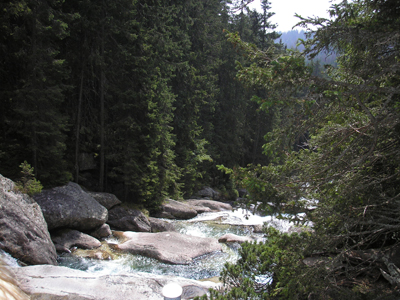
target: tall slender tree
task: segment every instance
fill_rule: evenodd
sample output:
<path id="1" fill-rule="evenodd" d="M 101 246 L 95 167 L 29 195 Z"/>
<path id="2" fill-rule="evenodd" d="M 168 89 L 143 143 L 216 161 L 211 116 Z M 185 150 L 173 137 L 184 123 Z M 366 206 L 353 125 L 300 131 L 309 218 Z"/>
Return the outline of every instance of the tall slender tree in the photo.
<path id="1" fill-rule="evenodd" d="M 298 222 L 313 221 L 313 230 L 299 234 L 283 234 L 271 229 L 266 230 L 269 240 L 265 243 L 244 245 L 238 264 L 228 266 L 222 276 L 231 288 L 221 295 L 212 295 L 211 299 L 395 299 L 399 297 L 398 287 L 400 282 L 397 255 L 399 245 L 400 221 L 397 212 L 399 208 L 399 101 L 400 97 L 399 72 L 399 19 L 396 14 L 400 10 L 399 2 L 362 0 L 352 2 L 344 1 L 331 7 L 332 20 L 320 18 L 303 19 L 301 25 L 321 25 L 317 30 L 309 29 L 310 41 L 306 42 L 306 52 L 311 58 L 324 50 L 335 50 L 339 52 L 338 69 L 331 69 L 329 79 L 312 76 L 312 70 L 306 66 L 304 58 L 296 54 L 275 56 L 261 51 L 239 39 L 236 34 L 231 34 L 229 39 L 254 59 L 255 64 L 240 69 L 238 76 L 249 85 L 263 85 L 275 95 L 268 102 L 260 101 L 261 106 L 281 105 L 294 108 L 295 113 L 287 118 L 285 125 L 272 132 L 265 147 L 266 153 L 277 159 L 268 165 L 229 170 L 242 185 L 249 189 L 254 201 L 262 201 L 267 209 L 269 201 L 282 212 L 294 214 L 307 209 L 311 199 L 315 207 Z M 301 150 L 293 148 L 297 130 L 310 132 Z M 268 275 L 272 280 L 263 280 Z"/>
<path id="2" fill-rule="evenodd" d="M 66 120 L 61 111 L 67 87 L 63 81 L 68 75 L 63 59 L 58 57 L 59 53 L 59 43 L 67 34 L 67 26 L 60 11 L 60 1 L 8 1 L 3 3 L 2 19 L 7 29 L 2 35 L 4 43 L 2 48 L 5 53 L 2 64 L 6 67 L 3 74 L 3 78 L 10 77 L 3 82 L 10 82 L 8 86 L 2 85 L 3 97 L 1 102 L 12 104 L 4 107 L 10 112 L 3 116 L 3 134 L 2 148 L 5 153 L 2 162 L 5 166 L 17 165 L 26 159 L 31 163 L 39 179 L 46 184 L 54 184 L 68 180 L 64 158 L 66 130 Z M 9 68 L 11 62 L 14 68 Z M 14 152 L 18 148 L 19 154 Z M 10 58 L 9 62 L 3 61 Z"/>

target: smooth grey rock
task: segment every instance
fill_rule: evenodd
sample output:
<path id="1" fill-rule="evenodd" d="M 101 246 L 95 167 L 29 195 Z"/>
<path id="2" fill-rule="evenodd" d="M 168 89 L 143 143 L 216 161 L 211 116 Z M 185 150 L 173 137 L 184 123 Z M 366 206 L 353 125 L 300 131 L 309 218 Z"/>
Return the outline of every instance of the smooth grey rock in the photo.
<path id="1" fill-rule="evenodd" d="M 14 192 L 14 184 L 11 180 L 0 175 L 0 248 L 14 257 L 27 264 L 46 264 L 57 265 L 56 259 L 57 257 L 56 250 L 51 240 L 46 223 L 39 205 L 35 202 L 28 195 L 18 192 Z"/>
<path id="2" fill-rule="evenodd" d="M 162 212 L 157 215 L 156 216 L 156 217 L 172 219 L 185 219 L 183 220 L 194 218 L 198 214 L 196 210 L 189 206 L 188 204 L 174 200 L 169 199 L 169 200 L 164 201 L 166 202 L 162 204 Z"/>
<path id="3" fill-rule="evenodd" d="M 182 299 L 190 299 L 185 295 L 198 295 L 208 293 L 208 288 L 217 288 L 222 285 L 207 281 L 202 282 L 173 276 L 166 276 L 143 273 L 124 273 L 116 275 L 103 275 L 70 269 L 65 267 L 45 266 L 31 266 L 33 267 L 13 268 L 12 270 L 20 284 L 21 289 L 25 292 L 30 295 L 32 300 L 134 300 L 163 300 L 164 298 L 161 293 L 164 286 L 170 283 L 175 283 L 180 285 L 183 289 L 183 295 Z"/>
<path id="4" fill-rule="evenodd" d="M 77 247 L 83 249 L 91 249 L 100 247 L 101 245 L 100 241 L 99 241 L 93 237 L 83 233 L 76 230 L 67 229 L 63 229 L 52 233 L 52 239 L 56 248 L 58 252 L 70 252 L 72 247 Z"/>
<path id="5" fill-rule="evenodd" d="M 155 233 L 159 232 L 170 231 L 176 231 L 176 230 L 173 224 L 165 220 L 160 219 L 151 217 L 147 218 L 149 219 L 151 227 L 151 232 Z"/>
<path id="6" fill-rule="evenodd" d="M 210 187 L 203 187 L 201 190 L 196 193 L 196 195 L 200 196 L 200 197 L 208 199 L 212 199 L 216 200 L 220 199 L 220 193 L 216 191 Z"/>
<path id="7" fill-rule="evenodd" d="M 90 232 L 90 236 L 95 237 L 93 238 L 100 239 L 105 238 L 113 234 L 112 233 L 112 232 L 109 225 L 107 224 L 103 224 L 103 225 L 99 227 L 99 228 L 92 232 Z"/>
<path id="8" fill-rule="evenodd" d="M 101 205 L 92 197 L 88 193 L 84 192 L 78 184 L 71 182 L 64 186 L 42 191 L 41 193 L 34 196 L 34 200 L 40 205 L 49 228 L 51 230 L 58 228 L 70 228 L 82 231 L 89 231 L 97 228 L 106 222 L 108 217 L 107 209 Z"/>
<path id="9" fill-rule="evenodd" d="M 99 192 L 89 192 L 87 193 L 91 196 L 103 206 L 107 209 L 110 210 L 111 208 L 121 204 L 122 203 L 114 194 Z"/>
<path id="10" fill-rule="evenodd" d="M 149 221 L 145 215 L 141 211 L 132 209 L 125 208 L 120 206 L 117 206 L 109 210 L 109 219 L 107 223 L 114 229 L 125 231 L 146 232 L 151 232 L 151 226 Z"/>
<path id="11" fill-rule="evenodd" d="M 113 246 L 115 250 L 127 252 L 153 258 L 165 263 L 172 264 L 179 264 L 186 265 L 192 263 L 194 258 L 222 250 L 221 246 L 216 239 L 191 236 L 182 234 L 175 232 L 146 233 L 126 232 L 121 232 L 119 237 L 126 240 L 124 242 Z"/>
<path id="12" fill-rule="evenodd" d="M 255 241 L 250 237 L 244 236 L 240 236 L 233 234 L 232 234 L 229 233 L 224 235 L 218 239 L 218 242 L 223 243 L 238 243 L 240 244 L 246 242 L 250 242 Z"/>
<path id="13" fill-rule="evenodd" d="M 233 209 L 231 205 L 230 204 L 212 200 L 199 199 L 201 200 L 194 199 L 191 199 L 186 201 L 186 202 L 189 206 L 196 207 L 203 207 L 207 209 L 207 208 L 211 211 L 220 211 L 231 210 Z"/>
<path id="14" fill-rule="evenodd" d="M 197 214 L 199 214 L 209 212 L 213 212 L 213 210 L 208 207 L 202 206 L 190 205 L 191 208 L 195 210 L 196 210 Z"/>
<path id="15" fill-rule="evenodd" d="M 185 299 L 192 299 L 195 297 L 200 297 L 204 295 L 205 294 L 204 287 L 200 287 L 197 285 L 187 285 L 183 287 L 182 297 L 180 298 Z"/>

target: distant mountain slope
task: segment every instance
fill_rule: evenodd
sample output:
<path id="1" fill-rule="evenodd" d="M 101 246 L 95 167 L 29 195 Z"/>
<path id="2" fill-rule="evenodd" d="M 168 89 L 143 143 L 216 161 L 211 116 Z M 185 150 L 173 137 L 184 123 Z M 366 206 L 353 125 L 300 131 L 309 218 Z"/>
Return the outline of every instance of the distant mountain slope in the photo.
<path id="1" fill-rule="evenodd" d="M 281 37 L 275 42 L 282 42 L 282 44 L 286 45 L 288 49 L 297 49 L 300 51 L 304 50 L 304 46 L 300 45 L 298 47 L 298 40 L 301 39 L 305 39 L 305 31 L 301 30 L 300 31 L 296 30 L 292 30 L 290 31 L 281 33 Z M 336 65 L 336 53 L 320 53 L 317 57 L 313 59 L 314 62 L 318 61 L 323 65 L 328 64 L 332 65 Z"/>

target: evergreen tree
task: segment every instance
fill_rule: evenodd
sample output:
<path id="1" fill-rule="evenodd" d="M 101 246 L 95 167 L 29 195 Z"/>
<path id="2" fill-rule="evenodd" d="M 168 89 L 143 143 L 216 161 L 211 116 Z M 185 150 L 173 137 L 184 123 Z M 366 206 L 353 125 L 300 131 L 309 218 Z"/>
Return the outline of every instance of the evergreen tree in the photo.
<path id="1" fill-rule="evenodd" d="M 59 43 L 67 34 L 67 25 L 59 9 L 60 1 L 7 1 L 2 3 L 2 22 L 6 30 L 2 31 L 2 81 L 2 102 L 4 106 L 2 117 L 2 133 L 1 148 L 4 153 L 0 159 L 6 176 L 15 177 L 14 170 L 26 158 L 32 165 L 35 171 L 35 175 L 46 185 L 52 185 L 64 182 L 69 178 L 64 159 L 66 130 L 66 120 L 62 113 L 65 92 L 68 87 L 63 83 L 68 75 L 63 58 L 59 58 Z"/>
<path id="2" fill-rule="evenodd" d="M 206 149 L 209 138 L 213 129 L 211 124 L 216 98 L 218 91 L 216 71 L 220 64 L 222 33 L 223 27 L 221 11 L 227 10 L 226 4 L 216 1 L 206 2 L 185 2 L 182 6 L 181 14 L 179 18 L 181 34 L 187 39 L 182 42 L 182 54 L 181 59 L 184 63 L 177 63 L 176 74 L 172 82 L 173 90 L 177 97 L 174 114 L 174 132 L 176 136 L 176 157 L 177 164 L 182 170 L 184 189 L 186 195 L 190 196 L 195 188 L 203 181 L 204 172 L 203 162 L 212 160 Z"/>
<path id="3" fill-rule="evenodd" d="M 264 88 L 244 88 L 236 76 L 236 63 L 247 66 L 249 62 L 246 58 L 238 56 L 236 52 L 238 49 L 224 43 L 222 64 L 219 70 L 219 84 L 221 92 L 218 98 L 218 104 L 216 108 L 216 117 L 213 122 L 215 132 L 212 141 L 217 164 L 223 164 L 230 167 L 237 165 L 244 166 L 251 163 L 266 163 L 266 157 L 262 155 L 262 141 L 265 134 L 272 129 L 275 117 L 275 112 L 271 110 L 267 113 L 258 110 L 259 104 L 254 99 L 264 98 L 268 96 Z M 263 15 L 254 10 L 244 9 L 238 14 L 232 16 L 232 21 L 228 24 L 226 29 L 237 32 L 246 41 L 260 46 L 263 39 L 265 47 L 269 47 L 272 52 L 280 52 L 280 45 L 275 44 L 273 38 L 278 34 L 272 30 L 276 27 L 267 21 L 273 14 L 268 11 L 270 7 L 265 7 L 265 17 L 263 21 L 262 17 Z"/>
<path id="4" fill-rule="evenodd" d="M 269 32 L 267 31 L 276 29 L 276 24 L 272 24 L 269 20 L 275 13 L 271 12 L 270 9 L 271 9 L 270 2 L 267 0 L 263 0 L 261 1 L 261 5 L 262 11 L 260 21 L 260 29 L 259 34 L 260 44 L 259 48 L 262 50 L 265 50 L 272 46 L 275 46 L 275 40 L 276 40 L 282 35 L 275 31 Z"/>
<path id="5" fill-rule="evenodd" d="M 234 80 L 236 53 L 225 40 L 223 29 L 237 30 L 250 41 L 257 44 L 264 31 L 264 39 L 274 47 L 266 31 L 267 25 L 261 26 L 261 15 L 250 11 L 245 7 L 250 1 L 239 1 L 236 8 L 230 9 L 230 1 L 133 1 L 122 0 L 112 1 L 41 1 L 21 0 L 1 3 L 0 23 L 3 29 L 0 34 L 1 98 L 3 108 L 0 113 L 1 130 L 0 143 L 1 173 L 12 178 L 18 178 L 18 165 L 25 160 L 33 166 L 38 178 L 46 186 L 64 183 L 72 178 L 90 189 L 110 191 L 127 201 L 144 204 L 153 210 L 168 196 L 190 195 L 194 189 L 204 184 L 219 184 L 215 164 L 223 163 L 230 166 L 266 161 L 261 154 L 261 137 L 270 130 L 273 117 L 255 111 L 259 104 L 250 100 L 265 97 L 263 89 L 245 89 Z M 87 155 L 95 159 L 96 166 L 83 171 L 80 157 Z"/>
<path id="6" fill-rule="evenodd" d="M 349 3 L 345 1 L 331 7 L 332 20 L 316 18 L 303 20 L 302 24 L 323 25 L 309 35 L 314 36 L 306 45 L 306 52 L 311 58 L 323 50 L 337 50 L 340 55 L 337 70 L 331 70 L 330 79 L 314 77 L 302 58 L 295 55 L 268 55 L 241 41 L 237 35 L 231 34 L 230 39 L 258 63 L 241 69 L 238 76 L 249 85 L 263 85 L 275 93 L 270 102 L 262 102 L 261 106 L 280 105 L 293 107 L 296 113 L 287 122 L 285 127 L 277 128 L 269 137 L 268 143 L 264 146 L 265 152 L 275 158 L 275 162 L 265 166 L 229 170 L 240 183 L 248 188 L 253 201 L 263 201 L 267 210 L 269 201 L 282 212 L 295 213 L 308 207 L 306 199 L 318 199 L 315 210 L 307 214 L 304 221 L 312 220 L 313 232 L 289 235 L 267 230 L 268 239 L 266 243 L 244 245 L 238 265 L 226 267 L 223 278 L 232 288 L 221 294 L 213 293 L 212 299 L 398 299 L 399 271 L 395 269 L 396 261 L 393 255 L 398 249 L 399 219 L 396 213 L 399 209 L 398 144 L 399 113 L 397 104 L 399 99 L 399 21 L 393 12 L 399 9 L 398 2 L 362 0 Z M 299 130 L 310 134 L 302 149 L 295 151 L 293 145 Z M 316 263 L 305 264 L 305 257 L 316 259 Z M 270 276 L 271 280 L 264 280 L 263 276 Z"/>
<path id="7" fill-rule="evenodd" d="M 107 157 L 110 161 L 109 170 L 109 175 L 115 182 L 122 182 L 124 186 L 123 199 L 143 203 L 150 209 L 156 209 L 168 194 L 175 195 L 180 188 L 176 185 L 179 177 L 179 170 L 174 161 L 174 144 L 172 132 L 173 103 L 176 97 L 171 91 L 169 84 L 173 74 L 174 68 L 170 61 L 179 55 L 180 48 L 172 38 L 174 29 L 172 15 L 176 13 L 177 8 L 173 5 L 137 1 L 128 11 L 129 17 L 122 23 L 131 25 L 123 30 L 119 27 L 122 46 L 113 48 L 110 54 L 110 62 L 116 63 L 111 57 L 120 57 L 114 73 L 110 75 L 110 98 L 113 104 L 110 108 L 111 127 L 109 140 L 110 150 Z"/>

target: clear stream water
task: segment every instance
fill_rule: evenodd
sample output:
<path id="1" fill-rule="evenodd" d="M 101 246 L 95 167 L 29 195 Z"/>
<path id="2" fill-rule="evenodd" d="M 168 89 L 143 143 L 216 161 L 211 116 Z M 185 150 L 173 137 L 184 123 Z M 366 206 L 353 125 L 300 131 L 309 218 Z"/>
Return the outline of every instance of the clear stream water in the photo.
<path id="1" fill-rule="evenodd" d="M 203 279 L 218 276 L 222 270 L 225 262 L 235 263 L 238 258 L 238 245 L 233 244 L 229 245 L 222 244 L 223 248 L 222 252 L 214 253 L 197 258 L 191 265 L 171 265 L 163 263 L 151 258 L 144 257 L 139 255 L 123 254 L 118 255 L 112 260 L 99 260 L 84 258 L 70 254 L 65 254 L 59 257 L 59 265 L 81 270 L 103 274 L 117 274 L 121 272 L 144 272 L 162 275 L 172 275 L 195 279 Z M 273 226 L 282 231 L 287 231 L 293 223 L 287 221 L 279 220 L 272 216 L 260 216 L 249 213 L 246 214 L 243 210 L 237 210 L 233 211 L 228 211 L 212 213 L 203 213 L 192 219 L 184 221 L 171 220 L 178 232 L 189 235 L 201 237 L 212 237 L 217 239 L 227 233 L 232 233 L 241 236 L 250 236 L 259 241 L 264 239 L 262 234 L 253 233 L 251 225 L 261 225 L 265 223 L 269 226 Z M 106 247 L 107 242 L 114 243 L 118 242 L 115 238 L 111 237 L 105 241 L 103 246 Z"/>

